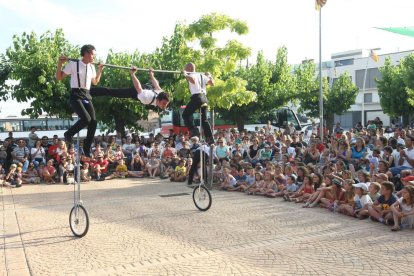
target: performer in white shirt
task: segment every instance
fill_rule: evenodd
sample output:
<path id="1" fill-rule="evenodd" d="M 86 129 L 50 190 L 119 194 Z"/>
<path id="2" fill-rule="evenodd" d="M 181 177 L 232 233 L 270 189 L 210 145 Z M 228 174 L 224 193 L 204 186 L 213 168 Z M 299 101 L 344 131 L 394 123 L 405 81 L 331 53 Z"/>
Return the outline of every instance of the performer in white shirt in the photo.
<path id="1" fill-rule="evenodd" d="M 137 67 L 133 66 L 131 69 L 131 78 L 135 87 L 127 88 L 116 88 L 96 87 L 92 88 L 90 92 L 92 96 L 96 97 L 101 96 L 107 96 L 119 98 L 127 98 L 137 100 L 139 100 L 142 104 L 156 106 L 164 110 L 168 105 L 170 101 L 169 94 L 163 91 L 159 84 L 158 80 L 154 76 L 154 72 L 152 68 L 149 69 L 149 73 L 150 79 L 153 89 L 143 89 L 140 82 L 135 74 L 137 71 Z"/>
<path id="2" fill-rule="evenodd" d="M 57 80 L 62 80 L 67 76 L 71 76 L 70 86 L 71 86 L 70 104 L 72 109 L 76 112 L 80 119 L 67 131 L 64 134 L 66 140 L 70 145 L 73 141 L 73 136 L 86 126 L 88 127 L 87 136 L 84 142 L 84 151 L 86 155 L 90 155 L 90 148 L 96 131 L 97 123 L 95 112 L 92 102 L 92 98 L 89 92 L 91 83 L 96 86 L 99 82 L 104 64 L 98 64 L 98 72 L 95 71 L 95 67 L 91 64 L 94 60 L 96 54 L 96 50 L 94 46 L 89 44 L 82 46 L 81 51 L 82 60 L 72 61 L 68 62 L 62 71 L 62 65 L 69 59 L 63 55 L 59 58 L 57 67 L 56 76 Z"/>

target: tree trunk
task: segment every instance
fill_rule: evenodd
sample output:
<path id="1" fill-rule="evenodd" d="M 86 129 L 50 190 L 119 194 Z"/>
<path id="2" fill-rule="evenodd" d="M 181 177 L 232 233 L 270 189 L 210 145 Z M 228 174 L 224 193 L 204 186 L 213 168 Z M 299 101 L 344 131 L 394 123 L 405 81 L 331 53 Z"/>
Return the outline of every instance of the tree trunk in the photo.
<path id="1" fill-rule="evenodd" d="M 409 114 L 404 114 L 402 117 L 402 123 L 404 128 L 408 126 L 409 124 Z"/>
<path id="2" fill-rule="evenodd" d="M 115 131 L 116 129 L 117 133 L 121 133 L 121 137 L 124 138 L 126 138 L 125 127 L 125 123 L 121 115 L 117 113 L 114 114 L 115 126 Z"/>
<path id="3" fill-rule="evenodd" d="M 245 118 L 244 120 L 243 116 L 237 116 L 235 119 L 236 124 L 239 132 L 244 130 L 244 126 Z"/>
<path id="4" fill-rule="evenodd" d="M 328 131 L 328 133 L 332 135 L 334 123 L 334 114 L 325 114 L 324 119 L 326 123 L 326 127 Z"/>

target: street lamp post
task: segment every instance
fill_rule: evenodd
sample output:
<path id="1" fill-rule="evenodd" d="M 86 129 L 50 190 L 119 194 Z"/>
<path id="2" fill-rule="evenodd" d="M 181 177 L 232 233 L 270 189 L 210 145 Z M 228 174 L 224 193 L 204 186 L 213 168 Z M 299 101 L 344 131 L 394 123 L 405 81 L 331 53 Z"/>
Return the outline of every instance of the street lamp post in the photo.
<path id="1" fill-rule="evenodd" d="M 368 49 L 370 54 L 369 55 L 367 58 L 366 66 L 364 74 L 363 82 L 362 95 L 361 116 L 361 120 L 362 126 L 365 126 L 365 96 L 366 82 L 367 72 L 370 56 L 371 58 L 372 52 L 372 51 L 376 50 L 380 50 L 382 48 L 370 48 L 372 49 Z"/>
<path id="2" fill-rule="evenodd" d="M 323 97 L 322 78 L 322 49 L 321 44 L 322 46 L 322 40 L 321 36 L 322 32 L 321 27 L 322 23 L 321 19 L 322 18 L 321 14 L 322 10 L 320 7 L 319 12 L 319 107 L 320 127 L 320 140 L 323 144 Z"/>

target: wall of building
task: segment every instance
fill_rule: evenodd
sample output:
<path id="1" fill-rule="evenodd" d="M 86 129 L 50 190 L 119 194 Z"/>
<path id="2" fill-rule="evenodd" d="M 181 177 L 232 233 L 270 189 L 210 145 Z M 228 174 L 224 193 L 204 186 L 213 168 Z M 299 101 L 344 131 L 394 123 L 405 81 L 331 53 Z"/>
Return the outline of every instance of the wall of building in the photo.
<path id="1" fill-rule="evenodd" d="M 346 72 L 351 76 L 353 83 L 357 85 L 360 90 L 358 94 L 354 105 L 343 115 L 335 115 L 335 122 L 340 122 L 344 128 L 350 128 L 356 125 L 356 123 L 364 121 L 365 126 L 368 121 L 379 117 L 383 122 L 385 127 L 390 125 L 391 119 L 389 116 L 383 113 L 381 106 L 375 78 L 380 79 L 381 75 L 379 71 L 380 67 L 384 66 L 385 60 L 389 57 L 394 65 L 398 64 L 402 58 L 414 53 L 414 50 L 379 55 L 379 61 L 375 62 L 369 55 L 369 50 L 357 50 L 340 53 L 332 54 L 332 60 L 325 62 L 324 61 L 322 75 L 328 77 L 331 84 L 342 74 Z M 366 73 L 365 90 L 364 87 L 364 76 Z"/>

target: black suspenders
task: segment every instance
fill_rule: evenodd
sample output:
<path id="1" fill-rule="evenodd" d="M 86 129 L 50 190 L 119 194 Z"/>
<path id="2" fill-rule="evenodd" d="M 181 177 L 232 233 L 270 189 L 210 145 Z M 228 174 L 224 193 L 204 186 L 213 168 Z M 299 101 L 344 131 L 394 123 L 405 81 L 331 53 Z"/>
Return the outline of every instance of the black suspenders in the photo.
<path id="1" fill-rule="evenodd" d="M 80 89 L 82 88 L 80 83 L 79 70 L 79 60 L 77 60 L 77 74 L 78 84 L 78 88 Z M 85 90 L 86 88 L 87 76 L 87 72 L 88 66 L 86 63 L 85 81 Z"/>
<path id="2" fill-rule="evenodd" d="M 153 103 L 158 95 L 158 93 L 153 90 L 152 90 L 154 94 L 153 98 L 149 104 L 150 105 Z"/>

